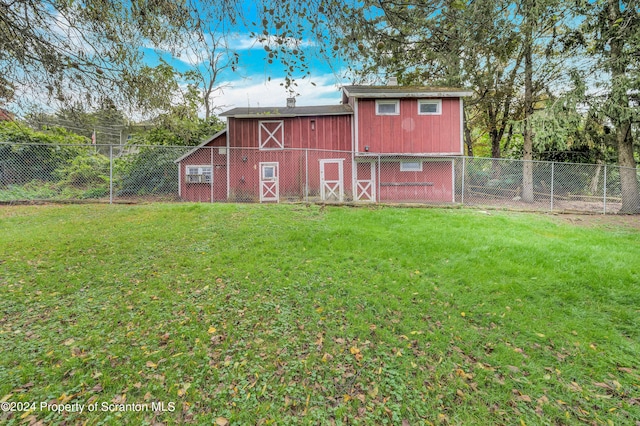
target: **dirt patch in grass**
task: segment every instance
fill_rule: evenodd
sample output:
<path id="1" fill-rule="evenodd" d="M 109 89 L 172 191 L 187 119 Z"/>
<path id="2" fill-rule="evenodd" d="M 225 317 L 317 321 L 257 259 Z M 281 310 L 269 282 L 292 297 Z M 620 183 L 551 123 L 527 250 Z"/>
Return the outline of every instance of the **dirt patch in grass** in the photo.
<path id="1" fill-rule="evenodd" d="M 585 227 L 601 227 L 610 229 L 615 228 L 631 229 L 640 230 L 640 215 L 607 215 L 597 214 L 549 213 L 548 215 L 555 218 L 564 223 Z"/>

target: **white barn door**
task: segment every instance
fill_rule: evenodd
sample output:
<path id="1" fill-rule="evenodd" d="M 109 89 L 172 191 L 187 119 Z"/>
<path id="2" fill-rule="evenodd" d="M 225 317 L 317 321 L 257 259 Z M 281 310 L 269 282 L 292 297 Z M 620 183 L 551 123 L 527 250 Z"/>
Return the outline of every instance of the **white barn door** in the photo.
<path id="1" fill-rule="evenodd" d="M 375 162 L 358 162 L 356 165 L 356 201 L 360 201 L 375 202 L 376 200 Z"/>
<path id="2" fill-rule="evenodd" d="M 342 202 L 344 197 L 343 172 L 343 159 L 324 159 L 320 161 L 320 187 L 321 199 L 324 201 L 335 201 Z"/>
<path id="3" fill-rule="evenodd" d="M 279 202 L 279 162 L 260 162 L 260 202 L 271 201 Z"/>

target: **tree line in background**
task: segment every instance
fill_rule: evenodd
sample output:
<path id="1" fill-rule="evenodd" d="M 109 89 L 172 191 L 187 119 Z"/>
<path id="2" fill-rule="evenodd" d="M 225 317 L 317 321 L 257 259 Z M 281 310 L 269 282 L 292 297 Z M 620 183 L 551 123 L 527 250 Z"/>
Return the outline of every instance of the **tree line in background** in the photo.
<path id="1" fill-rule="evenodd" d="M 467 87 L 475 94 L 466 104 L 464 132 L 468 155 L 598 163 L 617 162 L 622 168 L 623 212 L 640 212 L 640 199 L 636 172 L 640 90 L 640 2 L 636 0 L 457 0 L 349 1 L 327 0 L 264 0 L 249 3 L 238 0 L 134 0 L 115 2 L 89 0 L 64 2 L 16 0 L 0 3 L 0 64 L 9 71 L 0 77 L 0 100 L 8 101 L 29 90 L 61 103 L 63 111 L 105 110 L 105 103 L 155 118 L 156 132 L 164 132 L 175 118 L 193 120 L 198 108 L 204 108 L 206 120 L 214 113 L 220 73 L 227 69 L 234 70 L 242 60 L 226 40 L 238 27 L 250 32 L 265 49 L 265 62 L 285 68 L 287 88 L 295 95 L 296 80 L 308 76 L 311 50 L 325 58 L 349 64 L 344 77 L 355 83 L 379 83 L 394 75 L 402 85 L 423 85 Z M 151 68 L 142 61 L 141 45 L 176 56 L 190 51 L 198 66 L 179 74 L 167 61 Z M 524 166 L 522 200 L 533 201 L 532 170 Z"/>
<path id="2" fill-rule="evenodd" d="M 35 130 L 23 121 L 0 121 L 0 194 L 0 201 L 39 199 L 85 199 L 109 197 L 111 188 L 116 196 L 136 196 L 175 197 L 178 191 L 178 166 L 175 162 L 176 157 L 185 152 L 208 136 L 220 130 L 224 126 L 216 119 L 197 119 L 193 121 L 173 117 L 173 121 L 164 125 L 141 129 L 120 125 L 121 129 L 134 132 L 124 145 L 92 144 L 89 137 L 77 134 L 60 126 L 40 126 L 41 130 Z M 101 111 L 88 115 L 86 119 L 99 117 L 104 114 L 111 115 L 113 111 Z"/>

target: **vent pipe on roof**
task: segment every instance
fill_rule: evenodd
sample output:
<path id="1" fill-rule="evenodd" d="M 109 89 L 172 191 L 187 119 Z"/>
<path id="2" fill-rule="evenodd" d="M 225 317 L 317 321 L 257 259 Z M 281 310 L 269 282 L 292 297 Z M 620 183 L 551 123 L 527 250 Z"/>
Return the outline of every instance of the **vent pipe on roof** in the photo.
<path id="1" fill-rule="evenodd" d="M 289 108 L 294 108 L 296 104 L 296 100 L 295 97 L 291 97 L 286 99 L 286 107 Z"/>
<path id="2" fill-rule="evenodd" d="M 398 82 L 397 77 L 389 77 L 387 83 L 388 86 L 397 86 L 398 84 Z"/>

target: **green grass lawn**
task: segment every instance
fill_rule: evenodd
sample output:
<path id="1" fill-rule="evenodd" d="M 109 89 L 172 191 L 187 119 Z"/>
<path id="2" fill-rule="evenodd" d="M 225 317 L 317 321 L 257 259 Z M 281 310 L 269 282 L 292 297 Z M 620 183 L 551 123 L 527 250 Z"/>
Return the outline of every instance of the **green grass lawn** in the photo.
<path id="1" fill-rule="evenodd" d="M 493 424 L 516 425 L 558 424 L 635 425 L 640 417 L 640 232 L 626 229 L 582 228 L 560 223 L 542 215 L 446 209 L 359 208 L 276 205 L 155 204 L 139 206 L 86 205 L 1 207 L 0 215 L 0 399 L 11 412 L 0 413 L 0 423 L 175 424 L 449 424 Z"/>

